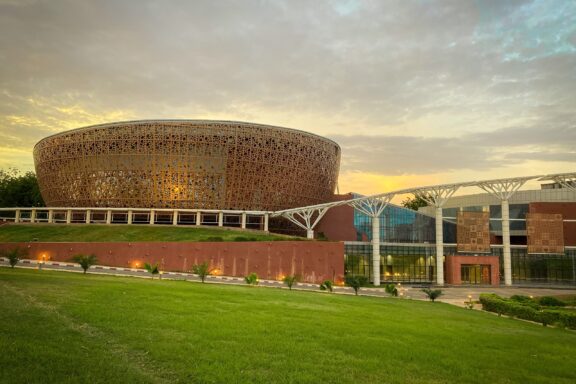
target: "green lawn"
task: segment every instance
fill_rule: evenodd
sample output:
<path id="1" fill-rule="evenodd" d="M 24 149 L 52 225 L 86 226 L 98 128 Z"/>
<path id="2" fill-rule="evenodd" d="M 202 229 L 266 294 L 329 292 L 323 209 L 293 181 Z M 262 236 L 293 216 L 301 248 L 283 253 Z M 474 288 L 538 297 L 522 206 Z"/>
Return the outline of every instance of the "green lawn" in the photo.
<path id="1" fill-rule="evenodd" d="M 0 268 L 0 351 L 1 357 L 0 382 L 6 383 L 287 383 L 576 383 L 576 333 L 542 326 L 439 303 L 351 296 L 242 286 L 234 286 L 32 270 Z"/>
<path id="2" fill-rule="evenodd" d="M 123 225 L 43 224 L 12 224 L 0 226 L 0 242 L 27 242 L 35 239 L 45 242 L 65 242 L 69 241 L 80 242 L 89 242 L 108 241 L 115 242 L 130 241 L 134 242 L 139 241 L 207 241 L 211 237 L 221 237 L 223 241 L 236 241 L 238 237 L 253 239 L 257 241 L 285 240 L 302 239 L 279 235 L 267 234 L 263 232 L 249 231 L 241 231 L 236 229 L 216 228 L 207 228 L 136 225 Z"/>

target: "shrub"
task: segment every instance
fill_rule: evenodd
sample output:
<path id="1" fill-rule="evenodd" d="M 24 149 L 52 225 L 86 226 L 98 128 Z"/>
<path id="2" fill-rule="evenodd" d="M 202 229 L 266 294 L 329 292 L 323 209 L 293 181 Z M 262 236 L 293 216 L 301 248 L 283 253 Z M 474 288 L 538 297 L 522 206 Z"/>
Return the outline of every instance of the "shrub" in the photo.
<path id="1" fill-rule="evenodd" d="M 392 296 L 398 296 L 398 290 L 395 284 L 386 284 L 385 287 L 385 292 L 391 295 Z"/>
<path id="2" fill-rule="evenodd" d="M 526 305 L 538 310 L 540 309 L 540 305 L 532 298 L 527 296 L 519 295 L 514 295 L 509 298 L 513 301 L 525 305 Z"/>
<path id="3" fill-rule="evenodd" d="M 333 282 L 330 280 L 325 280 L 320 286 L 320 290 L 328 290 L 331 292 L 333 292 Z"/>
<path id="4" fill-rule="evenodd" d="M 93 265 L 97 263 L 97 258 L 94 254 L 88 255 L 80 254 L 76 254 L 78 255 L 73 256 L 72 261 L 76 262 L 76 263 L 80 264 L 83 270 L 83 273 L 86 274 L 87 270 Z"/>
<path id="5" fill-rule="evenodd" d="M 245 276 L 245 282 L 249 285 L 257 285 L 259 281 L 256 273 L 252 272 L 247 276 Z"/>
<path id="6" fill-rule="evenodd" d="M 552 307 L 562 307 L 566 306 L 566 303 L 554 297 L 550 296 L 543 296 L 538 299 L 539 304 L 543 306 Z"/>
<path id="7" fill-rule="evenodd" d="M 355 295 L 358 295 L 358 291 L 361 287 L 366 286 L 368 282 L 368 278 L 364 276 L 360 276 L 356 275 L 354 276 L 346 276 L 345 279 L 345 284 L 350 287 L 354 289 Z"/>
<path id="8" fill-rule="evenodd" d="M 293 285 L 299 280 L 299 277 L 296 275 L 288 275 L 283 278 L 283 281 L 289 288 L 291 290 Z"/>
<path id="9" fill-rule="evenodd" d="M 148 263 L 144 263 L 144 267 L 148 272 L 152 274 L 152 277 L 154 277 L 154 275 L 159 274 L 159 267 L 158 263 L 152 265 Z"/>
<path id="10" fill-rule="evenodd" d="M 432 302 L 436 302 L 434 301 L 443 294 L 442 290 L 438 289 L 433 290 L 429 288 L 425 288 L 421 290 L 426 294 L 426 295 Z"/>
<path id="11" fill-rule="evenodd" d="M 511 300 L 507 300 L 494 294 L 481 294 L 480 299 L 484 310 L 498 313 L 499 315 L 504 314 L 521 319 L 537 322 L 545 326 L 557 323 L 567 328 L 576 329 L 576 313 L 567 312 L 559 310 L 547 310 L 549 309 L 539 310 L 535 309 L 530 303 L 526 304 Z"/>
<path id="12" fill-rule="evenodd" d="M 204 283 L 207 276 L 211 274 L 213 270 L 210 268 L 208 262 L 203 262 L 203 263 L 195 265 L 192 266 L 192 272 L 197 275 L 201 278 L 201 282 Z"/>
<path id="13" fill-rule="evenodd" d="M 242 236 L 235 236 L 233 240 L 237 242 L 246 242 L 251 241 L 250 238 L 249 238 Z"/>
<path id="14" fill-rule="evenodd" d="M 4 251 L 2 252 L 1 256 L 7 258 L 12 269 L 18 263 L 23 257 L 27 256 L 28 252 L 27 249 L 19 248 L 21 247 L 17 247 L 10 250 Z"/>

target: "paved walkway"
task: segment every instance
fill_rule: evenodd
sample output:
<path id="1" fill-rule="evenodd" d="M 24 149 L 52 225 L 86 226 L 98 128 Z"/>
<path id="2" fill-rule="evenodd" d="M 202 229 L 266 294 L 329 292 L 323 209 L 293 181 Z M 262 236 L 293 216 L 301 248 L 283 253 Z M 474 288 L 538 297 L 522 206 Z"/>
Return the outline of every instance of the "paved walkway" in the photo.
<path id="1" fill-rule="evenodd" d="M 463 286 L 461 287 L 441 287 L 443 294 L 437 301 L 443 302 L 459 306 L 464 306 L 464 302 L 471 298 L 476 301 L 481 293 L 495 293 L 504 297 L 515 295 L 535 296 L 562 295 L 576 295 L 576 287 L 560 287 L 556 288 L 546 287 L 523 287 L 519 286 L 509 287 L 481 287 Z M 37 269 L 56 270 L 81 273 L 82 269 L 78 264 L 63 262 L 46 262 L 41 265 L 35 260 L 22 260 L 16 267 Z M 89 269 L 89 273 L 146 278 L 152 277 L 145 269 L 138 269 L 101 266 L 94 266 Z M 407 285 L 399 285 L 400 299 L 427 300 L 426 295 L 422 292 L 420 287 Z M 207 276 L 206 282 L 211 283 L 245 285 L 243 277 Z M 166 272 L 162 274 L 162 279 L 200 281 L 199 277 L 190 273 Z M 388 297 L 383 288 L 361 288 L 358 294 L 370 296 Z M 283 282 L 272 280 L 260 280 L 259 285 L 263 286 L 288 289 Z M 316 284 L 296 283 L 292 289 L 318 291 L 320 287 Z M 336 286 L 334 292 L 341 294 L 355 294 L 351 288 Z M 0 266 L 9 267 L 8 261 L 0 258 Z"/>

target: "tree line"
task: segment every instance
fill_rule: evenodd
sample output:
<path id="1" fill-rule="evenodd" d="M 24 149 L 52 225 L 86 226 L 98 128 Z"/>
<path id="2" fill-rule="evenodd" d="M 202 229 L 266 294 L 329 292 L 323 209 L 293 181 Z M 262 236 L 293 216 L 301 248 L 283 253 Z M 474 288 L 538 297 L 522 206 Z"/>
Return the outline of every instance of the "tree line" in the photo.
<path id="1" fill-rule="evenodd" d="M 14 168 L 10 168 L 7 170 L 0 170 L 0 207 L 31 207 L 36 206 L 41 207 L 46 206 L 40 193 L 38 182 L 35 173 L 30 171 L 24 173 Z"/>

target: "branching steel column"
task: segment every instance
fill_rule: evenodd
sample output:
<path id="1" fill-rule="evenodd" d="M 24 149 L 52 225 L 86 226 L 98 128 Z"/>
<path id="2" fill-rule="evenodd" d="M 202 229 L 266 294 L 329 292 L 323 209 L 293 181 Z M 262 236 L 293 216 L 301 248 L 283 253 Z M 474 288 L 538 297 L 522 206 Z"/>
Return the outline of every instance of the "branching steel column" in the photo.
<path id="1" fill-rule="evenodd" d="M 436 283 L 440 286 L 444 285 L 444 255 L 443 232 L 443 216 L 442 207 L 451 196 L 460 188 L 461 184 L 454 184 L 452 185 L 446 185 L 422 188 L 411 192 L 417 197 L 419 197 L 436 208 L 435 214 L 436 236 Z"/>
<path id="2" fill-rule="evenodd" d="M 566 174 L 562 174 L 552 175 L 546 179 L 556 182 L 563 187 L 567 189 L 576 190 L 576 173 L 568 173 Z"/>
<path id="3" fill-rule="evenodd" d="M 314 238 L 314 228 L 325 214 L 331 206 L 326 207 L 314 208 L 307 208 L 300 210 L 291 211 L 287 212 L 283 212 L 281 215 L 299 227 L 305 230 L 307 234 L 307 238 L 312 239 Z"/>
<path id="4" fill-rule="evenodd" d="M 350 201 L 349 205 L 372 218 L 372 268 L 373 282 L 374 286 L 379 286 L 381 282 L 380 275 L 381 275 L 380 266 L 380 216 L 393 197 L 394 197 L 394 193 L 381 196 L 357 199 Z"/>
<path id="5" fill-rule="evenodd" d="M 510 236 L 509 207 L 509 199 L 529 180 L 533 179 L 535 177 L 526 177 L 522 178 L 505 179 L 479 182 L 477 186 L 501 200 L 502 222 L 503 261 L 504 263 L 504 283 L 508 286 L 512 285 L 511 257 Z"/>

